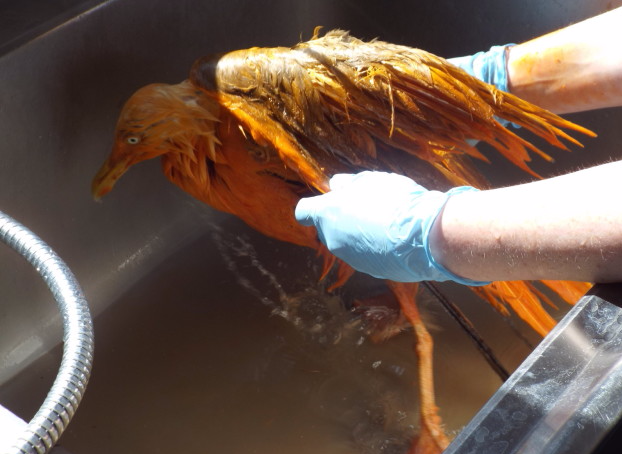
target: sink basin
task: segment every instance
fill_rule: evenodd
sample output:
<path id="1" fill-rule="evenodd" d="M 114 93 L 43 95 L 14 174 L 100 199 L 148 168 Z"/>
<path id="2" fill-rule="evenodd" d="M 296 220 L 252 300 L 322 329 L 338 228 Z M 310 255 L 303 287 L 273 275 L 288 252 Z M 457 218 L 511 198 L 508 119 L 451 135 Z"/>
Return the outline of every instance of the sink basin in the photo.
<path id="1" fill-rule="evenodd" d="M 397 2 L 307 0 L 296 2 L 120 0 L 103 2 L 66 2 L 70 9 L 61 13 L 53 8 L 36 24 L 26 21 L 18 39 L 0 35 L 0 120 L 3 140 L 2 149 L 0 208 L 36 232 L 65 260 L 82 285 L 95 317 L 96 349 L 93 373 L 85 399 L 60 443 L 74 453 L 212 451 L 234 453 L 404 453 L 418 423 L 415 387 L 416 366 L 412 333 L 406 331 L 380 344 L 365 336 L 360 313 L 351 309 L 386 291 L 378 281 L 358 275 L 343 289 L 331 295 L 319 281 L 320 268 L 313 252 L 265 238 L 235 219 L 201 204 L 166 182 L 156 161 L 136 166 L 100 204 L 91 199 L 89 182 L 109 152 L 116 117 L 123 102 L 135 89 L 152 82 L 174 83 L 184 79 L 194 59 L 205 54 L 253 46 L 291 45 L 310 37 L 316 25 L 350 30 L 357 37 L 398 42 L 449 57 L 473 53 L 496 44 L 523 41 L 607 10 L 622 2 L 543 1 L 471 2 Z M 2 301 L 0 312 L 0 403 L 27 421 L 40 405 L 59 367 L 61 323 L 51 298 L 32 270 L 9 250 L 0 249 Z M 420 300 L 436 343 L 436 384 L 441 412 L 449 433 L 455 436 L 502 383 L 433 296 L 424 292 Z M 470 317 L 508 370 L 513 371 L 540 340 L 517 318 L 507 320 L 458 285 L 445 284 L 440 289 Z M 557 162 L 534 162 L 534 169 L 542 175 L 551 175 L 619 158 L 621 108 L 571 115 L 572 120 L 597 132 L 598 138 L 584 141 L 586 148 L 567 153 L 543 147 Z M 491 165 L 481 164 L 495 185 L 511 184 L 529 179 L 501 159 L 493 158 Z M 15 15 L 28 14 L 28 8 L 15 6 Z M 562 305 L 555 317 L 561 317 L 568 308 Z"/>

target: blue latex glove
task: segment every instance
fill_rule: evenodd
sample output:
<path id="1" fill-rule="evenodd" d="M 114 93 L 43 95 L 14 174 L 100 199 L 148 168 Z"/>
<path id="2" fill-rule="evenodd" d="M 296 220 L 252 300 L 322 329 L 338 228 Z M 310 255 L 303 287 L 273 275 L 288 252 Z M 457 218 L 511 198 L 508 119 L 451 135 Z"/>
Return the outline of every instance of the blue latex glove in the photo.
<path id="1" fill-rule="evenodd" d="M 457 66 L 476 78 L 490 84 L 503 91 L 508 92 L 507 54 L 506 50 L 515 44 L 507 44 L 503 46 L 492 46 L 489 51 L 483 52 L 479 52 L 471 56 L 458 57 L 448 59 L 449 62 Z M 495 117 L 504 127 L 510 124 L 517 129 L 521 126 L 501 118 Z M 468 140 L 474 146 L 478 141 Z"/>
<path id="2" fill-rule="evenodd" d="M 427 190 L 410 179 L 397 174 L 378 172 L 363 172 L 358 174 L 339 174 L 330 179 L 330 192 L 320 196 L 303 199 L 298 203 L 295 212 L 296 219 L 303 225 L 316 227 L 319 238 L 331 252 L 356 269 L 376 277 L 403 282 L 414 282 L 427 280 L 442 281 L 451 280 L 467 285 L 484 285 L 488 282 L 476 282 L 455 275 L 437 263 L 431 255 L 429 241 L 429 234 L 435 219 L 451 195 L 477 189 L 467 186 L 455 188 L 446 193 Z"/>
<path id="3" fill-rule="evenodd" d="M 459 67 L 471 75 L 487 83 L 494 85 L 499 89 L 508 92 L 508 80 L 506 54 L 506 49 L 515 44 L 508 44 L 503 46 L 492 46 L 488 52 L 479 52 L 471 56 L 467 56 L 448 59 L 449 62 Z"/>

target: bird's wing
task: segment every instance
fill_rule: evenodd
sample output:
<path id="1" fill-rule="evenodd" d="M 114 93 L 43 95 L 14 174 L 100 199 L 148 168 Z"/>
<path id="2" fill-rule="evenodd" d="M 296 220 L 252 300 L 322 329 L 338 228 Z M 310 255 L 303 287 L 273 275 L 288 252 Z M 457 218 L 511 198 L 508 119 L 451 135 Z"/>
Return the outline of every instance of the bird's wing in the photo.
<path id="1" fill-rule="evenodd" d="M 416 166 L 433 167 L 439 180 L 457 184 L 483 185 L 482 179 L 463 155 L 486 159 L 468 140 L 487 142 L 518 167 L 535 175 L 526 163 L 530 161 L 529 149 L 548 159 L 546 154 L 499 123 L 499 117 L 521 126 L 560 148 L 566 148 L 559 138 L 580 144 L 562 130 L 567 129 L 593 136 L 590 131 L 480 81 L 441 58 L 424 51 L 378 41 L 363 42 L 343 32 L 334 31 L 291 48 L 254 48 L 232 52 L 216 58 L 205 57 L 196 62 L 191 72 L 191 79 L 194 84 L 220 97 L 223 104 L 228 105 L 253 134 L 267 139 L 282 155 L 284 162 L 298 171 L 304 181 L 318 187 L 315 179 L 334 172 L 333 167 L 380 169 L 391 170 L 402 166 L 401 161 L 406 154 L 416 159 Z M 399 150 L 391 154 L 387 149 Z"/>

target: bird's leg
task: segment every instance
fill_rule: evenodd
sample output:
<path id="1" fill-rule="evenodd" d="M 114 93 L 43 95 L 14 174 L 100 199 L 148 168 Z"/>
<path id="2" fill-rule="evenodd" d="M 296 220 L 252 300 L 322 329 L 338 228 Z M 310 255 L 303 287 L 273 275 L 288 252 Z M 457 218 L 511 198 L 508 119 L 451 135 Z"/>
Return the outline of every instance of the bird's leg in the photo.
<path id="1" fill-rule="evenodd" d="M 406 318 L 413 326 L 416 338 L 415 350 L 418 358 L 418 370 L 421 426 L 419 435 L 412 445 L 410 454 L 437 454 L 442 452 L 450 442 L 442 428 L 442 424 L 435 401 L 433 377 L 433 340 L 422 320 L 415 300 L 418 284 L 414 283 L 401 283 L 389 281 L 389 286 L 395 295 Z"/>

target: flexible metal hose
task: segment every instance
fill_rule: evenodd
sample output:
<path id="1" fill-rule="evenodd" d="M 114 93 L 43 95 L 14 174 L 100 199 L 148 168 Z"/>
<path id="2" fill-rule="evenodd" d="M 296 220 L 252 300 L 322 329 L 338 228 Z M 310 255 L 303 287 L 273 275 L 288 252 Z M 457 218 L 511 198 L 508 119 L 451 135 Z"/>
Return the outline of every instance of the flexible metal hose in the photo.
<path id="1" fill-rule="evenodd" d="M 62 316 L 64 349 L 58 374 L 42 406 L 14 443 L 13 453 L 36 454 L 45 454 L 54 446 L 72 418 L 83 396 L 91 371 L 94 346 L 93 325 L 88 306 L 81 289 L 74 276 L 64 262 L 53 252 L 51 248 L 25 227 L 0 211 L 0 240 L 20 254 L 33 266 L 43 279 L 53 294 Z"/>

